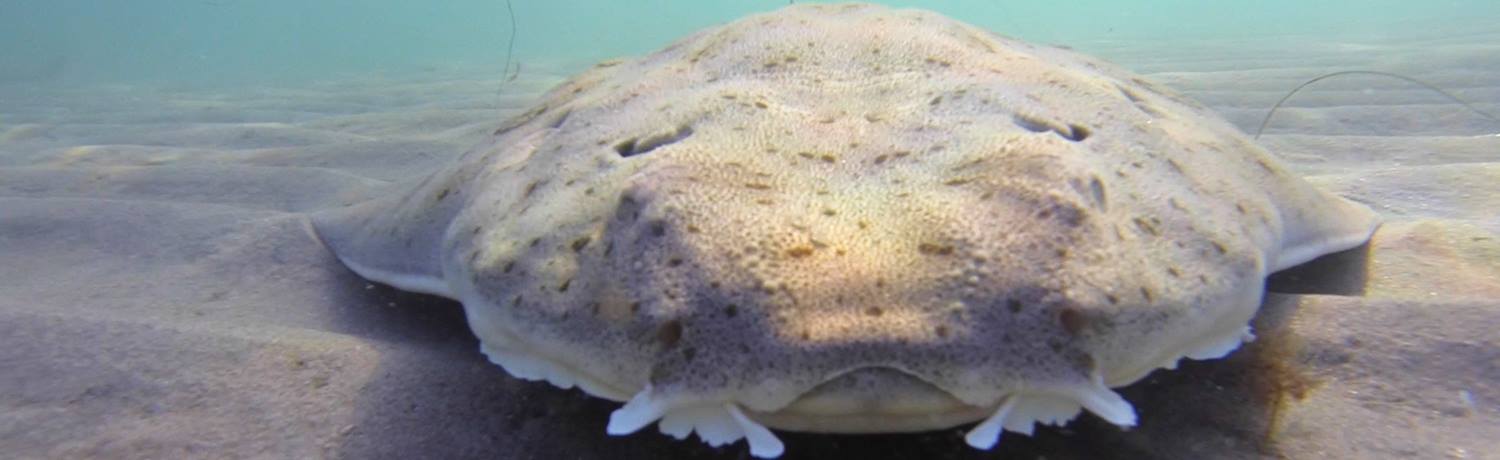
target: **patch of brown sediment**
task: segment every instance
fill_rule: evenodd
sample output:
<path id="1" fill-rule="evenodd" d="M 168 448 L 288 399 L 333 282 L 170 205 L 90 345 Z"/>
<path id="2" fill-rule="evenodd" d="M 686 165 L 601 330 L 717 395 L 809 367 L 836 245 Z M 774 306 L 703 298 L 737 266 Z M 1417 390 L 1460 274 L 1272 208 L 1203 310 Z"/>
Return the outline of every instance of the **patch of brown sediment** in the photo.
<path id="1" fill-rule="evenodd" d="M 1315 382 L 1312 389 L 1295 398 L 1299 383 L 1294 380 L 1267 387 L 1283 395 L 1283 403 L 1277 408 L 1270 440 L 1276 452 L 1290 458 L 1465 458 L 1471 453 L 1500 451 L 1500 428 L 1488 414 L 1495 410 L 1485 402 L 1500 399 L 1500 388 L 1493 384 L 1500 373 L 1500 347 L 1493 331 L 1500 327 L 1500 304 L 1492 299 L 1431 301 L 1333 296 L 1296 296 L 1284 332 L 1296 349 L 1291 371 Z"/>
<path id="2" fill-rule="evenodd" d="M 1135 452 L 1130 455 L 1101 455 L 1097 458 L 1262 458 L 1266 457 L 1299 458 L 1303 455 L 1282 450 L 1279 441 L 1287 423 L 1286 413 L 1322 386 L 1321 380 L 1304 365 L 1306 344 L 1293 328 L 1300 296 L 1269 294 L 1252 324 L 1258 338 L 1222 360 L 1208 361 L 1183 360 L 1176 371 L 1158 371 L 1137 384 L 1125 388 L 1122 394 L 1136 403 L 1141 415 L 1141 426 L 1128 432 L 1114 433 L 1102 426 L 1082 425 L 1076 438 L 1099 438 L 1098 446 L 1121 446 Z"/>
<path id="3" fill-rule="evenodd" d="M 1288 408 L 1304 400 L 1309 394 L 1322 386 L 1320 379 L 1310 373 L 1302 363 L 1305 358 L 1306 344 L 1293 330 L 1290 323 L 1295 317 L 1298 297 L 1272 294 L 1267 297 L 1255 322 L 1257 340 L 1241 351 L 1247 355 L 1248 389 L 1264 412 L 1264 417 L 1260 447 L 1262 452 L 1275 452 L 1275 444 L 1285 422 L 1283 416 Z"/>

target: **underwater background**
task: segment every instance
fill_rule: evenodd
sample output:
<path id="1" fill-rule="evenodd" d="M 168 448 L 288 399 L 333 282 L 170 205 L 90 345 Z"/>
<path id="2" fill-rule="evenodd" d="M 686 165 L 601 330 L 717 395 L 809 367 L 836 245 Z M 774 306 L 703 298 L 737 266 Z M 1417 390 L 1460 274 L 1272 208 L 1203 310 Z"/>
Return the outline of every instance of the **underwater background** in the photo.
<path id="1" fill-rule="evenodd" d="M 400 72 L 433 66 L 493 64 L 503 61 L 510 46 L 511 16 L 503 0 L 454 0 L 423 2 L 392 0 L 127 0 L 7 0 L 0 3 L 0 79 L 44 81 L 55 84 L 95 81 L 149 81 L 202 84 L 326 77 L 347 72 Z M 1184 0 L 1120 1 L 950 0 L 882 2 L 889 5 L 930 9 L 1011 36 L 1035 42 L 1070 45 L 1088 52 L 1091 41 L 1149 40 L 1168 50 L 1186 40 L 1293 36 L 1308 43 L 1353 39 L 1409 39 L 1415 36 L 1453 36 L 1494 29 L 1500 17 L 1500 2 L 1481 0 L 1359 0 L 1223 2 Z M 519 0 L 512 2 L 515 23 L 514 60 L 519 62 L 590 61 L 647 53 L 698 29 L 785 5 L 776 1 L 725 0 L 567 1 L 548 2 Z"/>
<path id="2" fill-rule="evenodd" d="M 618 404 L 511 377 L 480 354 L 459 304 L 368 282 L 348 271 L 307 231 L 306 214 L 400 191 L 488 139 L 504 119 L 526 111 L 542 93 L 600 60 L 644 55 L 706 27 L 787 5 L 784 1 L 716 0 L 449 0 L 0 0 L 0 458 L 745 458 L 743 443 L 715 449 L 696 441 L 678 442 L 651 429 L 624 438 L 605 435 L 605 422 Z M 1500 459 L 1500 191 L 1500 21 L 1500 0 L 1138 1 L 948 1 L 880 3 L 927 9 L 1007 35 L 1097 56 L 1198 101 L 1249 134 L 1259 130 L 1272 106 L 1300 84 L 1334 71 L 1379 71 L 1411 78 L 1355 74 L 1319 81 L 1286 100 L 1257 141 L 1317 186 L 1370 206 L 1386 220 L 1368 246 L 1275 275 L 1254 327 L 1259 338 L 1222 360 L 1187 362 L 1119 390 L 1141 414 L 1141 425 L 1127 431 L 1088 415 L 1029 437 L 1010 433 L 993 452 L 970 449 L 960 428 L 919 434 L 852 437 L 785 433 L 789 458 L 1236 458 L 1413 458 Z"/>

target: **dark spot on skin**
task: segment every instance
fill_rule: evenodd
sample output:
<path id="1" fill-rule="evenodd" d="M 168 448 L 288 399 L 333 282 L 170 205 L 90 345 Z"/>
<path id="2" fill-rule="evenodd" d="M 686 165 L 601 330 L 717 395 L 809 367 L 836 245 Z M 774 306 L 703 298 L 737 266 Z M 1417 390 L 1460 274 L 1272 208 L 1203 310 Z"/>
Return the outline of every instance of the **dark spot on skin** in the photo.
<path id="1" fill-rule="evenodd" d="M 591 241 L 591 237 L 585 236 L 574 241 L 571 245 L 573 251 L 577 252 L 581 252 Z"/>
<path id="2" fill-rule="evenodd" d="M 1059 322 L 1065 332 L 1071 335 L 1077 335 L 1083 331 L 1086 326 L 1087 320 L 1082 312 L 1074 308 L 1063 308 L 1058 313 Z"/>
<path id="3" fill-rule="evenodd" d="M 437 201 L 441 201 L 445 199 L 450 193 L 450 190 L 446 188 L 442 189 L 436 198 Z"/>
<path id="4" fill-rule="evenodd" d="M 1140 290 L 1144 300 L 1149 303 L 1154 301 L 1154 294 L 1149 288 L 1145 287 L 1141 287 Z"/>
<path id="5" fill-rule="evenodd" d="M 516 295 L 513 299 L 512 306 L 515 307 L 519 307 L 523 302 L 523 297 L 520 295 Z"/>
<path id="6" fill-rule="evenodd" d="M 666 232 L 666 226 L 665 222 L 660 220 L 650 222 L 650 229 L 652 236 L 657 237 L 661 237 L 665 236 Z"/>
<path id="7" fill-rule="evenodd" d="M 1090 182 L 1090 191 L 1091 195 L 1101 211 L 1107 211 L 1108 209 L 1107 197 L 1106 192 L 1101 180 L 1097 177 L 1093 177 Z"/>
<path id="8" fill-rule="evenodd" d="M 806 246 L 799 246 L 788 249 L 786 252 L 787 256 L 797 259 L 808 257 L 814 252 L 813 248 Z"/>
<path id="9" fill-rule="evenodd" d="M 953 245 L 942 245 L 924 242 L 919 244 L 917 249 L 921 253 L 927 255 L 944 256 L 951 255 L 955 249 Z"/>
<path id="10" fill-rule="evenodd" d="M 552 121 L 548 123 L 548 127 L 554 129 L 560 128 L 571 115 L 571 108 L 563 111 L 555 117 Z"/>
<path id="11" fill-rule="evenodd" d="M 746 183 L 745 187 L 756 190 L 767 190 L 772 189 L 770 185 L 759 183 Z"/>
<path id="12" fill-rule="evenodd" d="M 756 101 L 754 104 L 755 107 L 762 109 L 767 109 L 768 105 L 765 103 L 761 101 Z"/>
<path id="13" fill-rule="evenodd" d="M 1256 158 L 1256 164 L 1269 173 L 1275 173 L 1275 169 L 1264 159 Z"/>
<path id="14" fill-rule="evenodd" d="M 1119 299 L 1116 295 L 1107 293 L 1105 296 L 1106 300 L 1111 304 L 1118 304 Z"/>
<path id="15" fill-rule="evenodd" d="M 1217 252 L 1222 255 L 1227 253 L 1227 248 L 1222 244 L 1216 241 L 1211 241 L 1210 243 Z"/>
<path id="16" fill-rule="evenodd" d="M 514 261 L 510 261 L 505 264 L 503 268 L 503 273 L 507 273 L 506 274 L 510 273 L 514 269 L 515 263 Z"/>
<path id="17" fill-rule="evenodd" d="M 481 226 L 477 226 L 472 229 L 471 234 L 472 235 L 476 235 L 480 233 L 482 231 L 483 227 Z"/>
<path id="18" fill-rule="evenodd" d="M 639 313 L 641 305 L 641 302 L 634 302 L 629 305 L 629 309 L 632 314 Z"/>
<path id="19" fill-rule="evenodd" d="M 1077 369 L 1092 369 L 1096 368 L 1096 363 L 1092 355 L 1081 353 L 1073 355 L 1072 360 Z"/>
<path id="20" fill-rule="evenodd" d="M 939 338 L 947 338 L 949 335 L 949 330 L 946 326 L 942 325 L 938 325 L 935 329 L 935 332 Z"/>
<path id="21" fill-rule="evenodd" d="M 1167 270 L 1168 274 L 1174 277 L 1180 277 L 1181 273 L 1179 269 L 1175 267 L 1169 267 Z"/>
<path id="22" fill-rule="evenodd" d="M 735 318 L 738 314 L 738 306 L 734 304 L 728 304 L 724 309 L 724 315 L 728 318 Z"/>
<path id="23" fill-rule="evenodd" d="M 1162 117 L 1163 113 L 1147 102 L 1142 96 L 1127 88 L 1122 86 L 1118 88 L 1123 95 L 1140 111 L 1152 117 L 1157 118 Z"/>
<path id="24" fill-rule="evenodd" d="M 667 265 L 670 267 L 676 267 L 680 266 L 683 262 L 683 260 L 679 258 L 673 258 L 668 260 Z"/>
<path id="25" fill-rule="evenodd" d="M 1132 220 L 1138 228 L 1142 231 L 1150 234 L 1154 236 L 1159 236 L 1160 234 L 1157 228 L 1148 219 L 1137 217 Z"/>
<path id="26" fill-rule="evenodd" d="M 1011 313 L 1019 313 L 1023 308 L 1023 304 L 1020 300 L 1011 298 L 1006 300 L 1006 305 L 1008 309 Z"/>
<path id="27" fill-rule="evenodd" d="M 1043 209 L 1037 213 L 1038 218 L 1043 219 L 1047 219 L 1055 217 L 1058 221 L 1069 227 L 1077 227 L 1082 223 L 1085 215 L 1083 211 L 1074 205 L 1062 203 L 1054 203 L 1051 207 Z"/>
<path id="28" fill-rule="evenodd" d="M 822 215 L 829 217 L 832 217 L 838 214 L 836 211 L 832 209 L 826 209 L 826 208 L 822 211 Z"/>
<path id="29" fill-rule="evenodd" d="M 943 185 L 948 186 L 958 186 L 966 184 L 970 182 L 970 179 L 951 179 L 944 182 Z"/>
<path id="30" fill-rule="evenodd" d="M 658 329 L 656 337 L 659 344 L 665 349 L 670 349 L 676 346 L 682 337 L 684 331 L 681 322 L 676 320 L 670 320 L 665 323 Z"/>
<path id="31" fill-rule="evenodd" d="M 523 193 L 522 199 L 526 199 L 530 197 L 535 191 L 543 182 L 541 181 L 533 181 L 527 185 Z"/>
<path id="32" fill-rule="evenodd" d="M 571 284 L 572 279 L 570 278 L 563 281 L 557 288 L 558 292 L 566 292 L 569 288 Z"/>
<path id="33" fill-rule="evenodd" d="M 866 309 L 865 313 L 869 316 L 874 317 L 879 317 L 883 315 L 883 310 L 878 307 L 871 307 Z"/>
<path id="34" fill-rule="evenodd" d="M 535 238 L 529 242 L 529 247 L 534 248 L 538 246 L 541 241 L 541 238 Z"/>

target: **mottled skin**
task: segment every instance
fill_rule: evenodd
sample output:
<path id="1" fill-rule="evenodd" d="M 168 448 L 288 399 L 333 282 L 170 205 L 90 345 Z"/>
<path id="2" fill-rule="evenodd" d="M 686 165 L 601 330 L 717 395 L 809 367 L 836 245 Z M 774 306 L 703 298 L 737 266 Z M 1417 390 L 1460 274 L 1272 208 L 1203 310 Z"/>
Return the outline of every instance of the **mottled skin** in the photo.
<path id="1" fill-rule="evenodd" d="M 408 193 L 317 217 L 318 232 L 346 264 L 379 281 L 460 299 L 489 354 L 517 374 L 505 356 L 532 357 L 598 396 L 624 401 L 647 387 L 662 400 L 736 403 L 763 423 L 791 429 L 855 432 L 933 429 L 985 418 L 1009 394 L 1073 396 L 1131 382 L 1188 354 L 1219 355 L 1238 344 L 1260 298 L 1267 273 L 1364 242 L 1376 223 L 1367 209 L 1309 186 L 1223 121 L 1183 98 L 1106 64 L 1068 51 L 1023 44 L 929 13 L 858 5 L 794 7 L 701 32 L 641 60 L 602 64 L 550 92 L 535 109 L 506 123 L 492 138 Z"/>

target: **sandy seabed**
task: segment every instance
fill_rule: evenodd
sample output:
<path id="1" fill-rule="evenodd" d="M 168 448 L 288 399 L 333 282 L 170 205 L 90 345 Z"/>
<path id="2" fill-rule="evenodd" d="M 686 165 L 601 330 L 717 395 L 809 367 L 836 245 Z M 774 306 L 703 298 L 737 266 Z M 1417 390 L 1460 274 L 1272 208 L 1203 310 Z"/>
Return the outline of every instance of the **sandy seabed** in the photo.
<path id="1" fill-rule="evenodd" d="M 744 458 L 743 443 L 716 449 L 647 432 L 627 437 L 605 436 L 604 423 L 616 404 L 512 378 L 483 358 L 457 304 L 368 283 L 343 268 L 307 231 L 303 212 L 352 203 L 401 187 L 464 151 L 583 62 L 549 67 L 527 63 L 527 72 L 503 86 L 489 69 L 456 68 L 401 75 L 350 76 L 324 82 L 220 89 L 134 85 L 66 87 L 19 83 L 0 85 L 0 447 L 10 458 L 665 458 Z M 1007 434 L 994 452 L 973 451 L 963 443 L 961 429 L 919 434 L 870 436 L 786 435 L 788 458 L 1500 458 L 1500 161 L 1500 126 L 1424 89 L 1394 80 L 1355 76 L 1309 87 L 1278 113 L 1261 141 L 1317 183 L 1373 207 L 1388 219 L 1371 244 L 1276 275 L 1256 326 L 1260 339 L 1223 360 L 1186 363 L 1176 371 L 1160 371 L 1122 391 L 1140 413 L 1142 425 L 1125 432 L 1090 416 L 1031 437 Z M 1188 43 L 1094 43 L 1078 46 L 1192 96 L 1249 132 L 1288 89 L 1324 72 L 1362 68 L 1402 73 L 1441 86 L 1491 113 L 1500 113 L 1500 39 L 1500 33 L 1401 41 L 1309 41 L 1296 37 Z"/>

